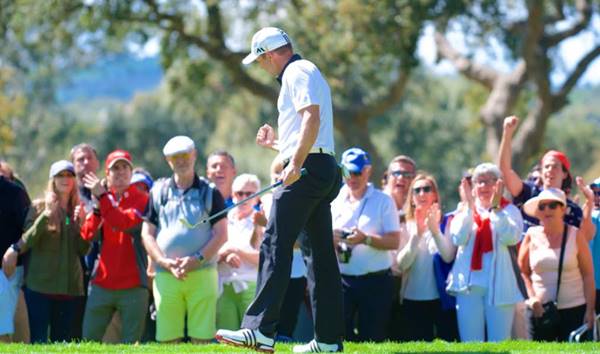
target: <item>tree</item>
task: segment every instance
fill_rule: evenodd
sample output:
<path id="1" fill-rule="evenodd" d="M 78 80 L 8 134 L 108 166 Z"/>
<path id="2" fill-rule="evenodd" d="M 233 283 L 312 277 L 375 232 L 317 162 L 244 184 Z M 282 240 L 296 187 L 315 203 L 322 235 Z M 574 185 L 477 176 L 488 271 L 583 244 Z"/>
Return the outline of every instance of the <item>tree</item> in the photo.
<path id="1" fill-rule="evenodd" d="M 160 37 L 163 63 L 168 68 L 181 61 L 189 64 L 190 71 L 211 69 L 223 71 L 225 79 L 259 97 L 274 102 L 278 89 L 273 82 L 267 82 L 263 75 L 255 75 L 255 69 L 246 70 L 240 63 L 247 51 L 249 36 L 262 25 L 279 25 L 287 30 L 302 53 L 317 63 L 329 80 L 334 94 L 335 128 L 350 144 L 360 145 L 373 153 L 376 161 L 380 160 L 378 152 L 368 135 L 368 124 L 395 106 L 401 99 L 412 70 L 416 65 L 415 53 L 417 42 L 425 22 L 442 14 L 451 14 L 462 9 L 452 1 L 429 0 L 415 1 L 404 0 L 366 1 L 356 0 L 322 1 L 313 0 L 257 1 L 241 6 L 238 1 L 176 1 L 136 0 L 132 1 L 102 0 L 84 2 L 72 0 L 53 0 L 42 4 L 20 1 L 12 10 L 12 30 L 19 40 L 30 43 L 44 42 L 43 47 L 54 51 L 62 58 L 93 51 L 94 48 L 115 49 L 119 44 L 135 42 L 143 44 L 151 38 Z M 70 48 L 62 57 L 56 48 Z M 200 78 L 192 87 L 198 88 L 205 81 Z"/>
<path id="2" fill-rule="evenodd" d="M 0 156 L 6 156 L 13 146 L 14 142 L 13 121 L 22 116 L 25 106 L 26 100 L 20 90 L 12 86 L 14 71 L 8 68 L 0 66 Z"/>
<path id="3" fill-rule="evenodd" d="M 513 113 L 520 100 L 528 100 L 526 116 L 513 142 L 513 162 L 516 169 L 523 172 L 531 158 L 539 153 L 543 145 L 543 139 L 550 117 L 568 105 L 568 96 L 589 66 L 600 54 L 600 44 L 596 46 L 583 55 L 575 67 L 566 74 L 563 82 L 552 82 L 552 76 L 561 63 L 558 48 L 562 43 L 590 29 L 592 16 L 597 10 L 590 1 L 583 0 L 567 1 L 553 1 L 533 0 L 531 1 L 507 2 L 486 1 L 473 3 L 465 14 L 439 23 L 435 36 L 438 52 L 441 57 L 450 61 L 463 76 L 487 89 L 489 95 L 479 112 L 480 118 L 485 126 L 487 142 L 486 149 L 490 157 L 496 156 L 502 131 L 503 118 Z M 491 43 L 499 43 L 507 53 L 507 58 L 513 65 L 508 74 L 473 59 L 475 49 L 490 49 Z M 463 36 L 477 42 L 468 53 L 460 53 L 450 42 L 445 34 L 449 29 L 461 28 Z M 528 90 L 533 93 L 530 99 L 523 94 Z"/>

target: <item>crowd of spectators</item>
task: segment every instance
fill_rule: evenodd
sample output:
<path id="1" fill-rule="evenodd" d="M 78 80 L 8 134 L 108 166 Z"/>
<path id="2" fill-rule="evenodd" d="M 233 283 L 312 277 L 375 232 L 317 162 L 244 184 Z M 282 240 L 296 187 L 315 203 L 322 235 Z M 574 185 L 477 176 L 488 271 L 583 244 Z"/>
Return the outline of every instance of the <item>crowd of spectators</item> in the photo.
<path id="1" fill-rule="evenodd" d="M 131 343 L 149 341 L 211 343 L 217 328 L 237 329 L 256 292 L 260 246 L 271 210 L 271 195 L 255 196 L 262 188 L 257 175 L 237 172 L 233 156 L 224 150 L 215 151 L 206 158 L 206 178 L 199 176 L 196 166 L 198 157 L 194 142 L 186 136 L 175 136 L 164 146 L 163 155 L 173 175 L 156 180 L 136 164 L 128 151 L 118 149 L 105 156 L 103 177 L 98 173 L 100 158 L 89 143 L 74 146 L 69 159 L 52 162 L 45 194 L 31 201 L 22 182 L 8 164 L 0 160 L 0 250 L 3 255 L 0 277 L 0 340 L 38 343 L 79 340 Z M 390 161 L 380 182 L 372 184 L 374 168 L 368 152 L 356 146 L 342 153 L 340 163 L 345 173 L 343 186 L 331 206 L 333 239 L 342 280 L 346 341 L 378 341 L 392 340 L 500 341 L 515 338 L 556 341 L 567 340 L 571 332 L 584 324 L 592 328 L 599 308 L 600 278 L 600 178 L 589 184 L 571 175 L 569 158 L 561 151 L 549 150 L 524 180 L 512 168 L 511 140 L 519 119 L 511 116 L 505 119 L 498 163 L 481 162 L 469 169 L 456 188 L 460 201 L 454 210 L 445 204 L 434 175 L 419 169 L 415 159 L 401 154 Z M 278 340 L 294 341 L 299 309 L 310 308 L 302 246 L 304 237 L 301 232 L 294 247 L 291 274 L 277 328 Z M 574 180 L 584 199 L 581 206 L 571 199 Z M 274 184 L 283 166 L 276 158 L 270 170 Z"/>

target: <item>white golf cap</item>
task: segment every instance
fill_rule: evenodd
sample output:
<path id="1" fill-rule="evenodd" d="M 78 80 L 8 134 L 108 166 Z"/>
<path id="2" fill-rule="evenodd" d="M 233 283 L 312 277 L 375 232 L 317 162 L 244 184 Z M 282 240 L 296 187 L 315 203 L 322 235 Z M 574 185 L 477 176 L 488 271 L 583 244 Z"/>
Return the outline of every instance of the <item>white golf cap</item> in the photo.
<path id="1" fill-rule="evenodd" d="M 164 156 L 169 156 L 174 155 L 180 153 L 190 152 L 195 149 L 195 145 L 192 139 L 186 136 L 175 136 L 168 141 L 163 148 L 163 152 Z"/>
<path id="2" fill-rule="evenodd" d="M 565 207 L 567 203 L 565 193 L 561 189 L 555 188 L 548 188 L 541 191 L 539 195 L 535 197 L 530 199 L 524 204 L 523 209 L 525 213 L 531 216 L 535 217 L 536 212 L 538 208 L 538 204 L 542 201 L 558 201 Z"/>
<path id="3" fill-rule="evenodd" d="M 61 160 L 53 163 L 50 168 L 49 177 L 51 179 L 63 171 L 68 171 L 74 175 L 75 175 L 75 172 L 73 164 L 69 161 L 65 160 Z"/>
<path id="4" fill-rule="evenodd" d="M 251 45 L 251 52 L 241 61 L 246 66 L 256 60 L 256 58 L 265 53 L 291 43 L 291 42 L 287 34 L 281 29 L 273 27 L 266 27 L 261 29 L 253 35 Z"/>

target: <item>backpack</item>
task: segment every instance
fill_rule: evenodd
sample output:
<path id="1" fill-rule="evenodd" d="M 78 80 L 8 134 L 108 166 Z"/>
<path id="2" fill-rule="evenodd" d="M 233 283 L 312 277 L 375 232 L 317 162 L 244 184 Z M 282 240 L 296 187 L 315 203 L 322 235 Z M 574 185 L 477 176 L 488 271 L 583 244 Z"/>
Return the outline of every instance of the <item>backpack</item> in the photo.
<path id="1" fill-rule="evenodd" d="M 205 212 L 209 217 L 212 210 L 212 205 L 213 193 L 216 186 L 211 182 L 205 178 L 196 176 L 196 177 L 200 182 L 201 187 L 204 183 L 204 186 L 200 192 L 204 200 Z M 166 178 L 162 178 L 157 181 L 161 183 L 160 188 L 160 201 L 159 206 L 164 207 L 168 201 L 169 197 L 169 186 L 171 183 L 172 177 L 168 177 Z"/>

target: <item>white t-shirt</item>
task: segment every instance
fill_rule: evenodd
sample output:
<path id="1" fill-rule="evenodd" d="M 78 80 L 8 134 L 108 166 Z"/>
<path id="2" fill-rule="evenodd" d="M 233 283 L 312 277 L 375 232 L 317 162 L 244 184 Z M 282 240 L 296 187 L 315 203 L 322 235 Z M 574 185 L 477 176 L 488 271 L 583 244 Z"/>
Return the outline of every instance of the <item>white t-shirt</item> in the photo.
<path id="1" fill-rule="evenodd" d="M 250 243 L 254 227 L 252 216 L 239 220 L 233 218 L 230 213 L 228 216 L 228 239 L 223 247 L 230 246 L 236 247 L 242 250 L 251 251 L 255 250 Z M 240 268 L 234 268 L 225 263 L 219 263 L 218 266 L 219 281 L 223 284 L 229 284 L 235 282 L 239 282 L 233 286 L 236 288 L 242 286 L 240 282 L 248 282 L 246 281 L 257 282 L 258 267 L 242 260 Z"/>
<path id="2" fill-rule="evenodd" d="M 348 229 L 355 227 L 368 234 L 382 235 L 386 233 L 401 231 L 395 203 L 390 196 L 376 189 L 370 183 L 363 197 L 359 203 L 350 203 L 348 199 L 349 195 L 349 189 L 345 184 L 336 198 L 331 205 L 333 229 Z M 340 270 L 342 274 L 355 276 L 383 270 L 390 268 L 392 264 L 392 251 L 379 249 L 363 244 L 353 245 L 352 254 L 348 263 L 340 263 Z"/>
<path id="3" fill-rule="evenodd" d="M 433 263 L 433 257 L 438 250 L 433 236 L 428 229 L 419 239 L 416 252 L 416 258 L 408 270 L 405 292 L 404 293 L 404 298 L 410 300 L 417 300 L 421 301 L 439 299 L 439 294 L 436 285 Z M 408 232 L 411 237 L 417 234 L 417 227 L 415 222 L 411 220 L 406 223 Z"/>
<path id="4" fill-rule="evenodd" d="M 311 105 L 318 105 L 320 114 L 320 125 L 318 134 L 313 147 L 320 147 L 334 152 L 333 126 L 332 103 L 330 89 L 326 81 L 316 66 L 308 60 L 300 59 L 289 64 L 282 75 L 282 84 L 278 99 L 277 106 L 279 112 L 278 123 L 278 131 L 280 155 L 283 159 L 292 157 L 298 145 L 301 125 L 301 117 L 297 112 Z"/>

